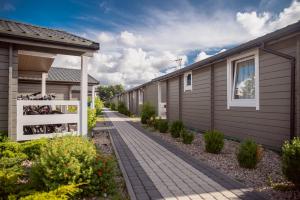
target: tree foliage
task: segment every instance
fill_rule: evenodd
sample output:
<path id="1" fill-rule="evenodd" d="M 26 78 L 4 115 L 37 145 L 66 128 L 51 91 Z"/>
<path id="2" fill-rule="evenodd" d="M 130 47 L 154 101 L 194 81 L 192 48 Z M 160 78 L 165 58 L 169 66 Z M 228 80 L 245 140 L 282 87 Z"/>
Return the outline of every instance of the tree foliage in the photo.
<path id="1" fill-rule="evenodd" d="M 121 93 L 125 91 L 124 86 L 120 84 L 118 84 L 116 85 L 102 86 L 98 87 L 100 99 L 103 101 L 105 101 L 111 98 L 116 95 L 116 94 Z"/>

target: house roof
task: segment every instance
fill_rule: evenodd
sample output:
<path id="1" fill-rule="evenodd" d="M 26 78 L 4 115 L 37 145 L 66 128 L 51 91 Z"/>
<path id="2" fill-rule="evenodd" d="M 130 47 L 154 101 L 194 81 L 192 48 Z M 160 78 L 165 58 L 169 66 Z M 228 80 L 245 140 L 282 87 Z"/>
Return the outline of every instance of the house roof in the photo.
<path id="1" fill-rule="evenodd" d="M 93 50 L 99 50 L 99 43 L 77 36 L 61 30 L 52 29 L 33 25 L 23 23 L 4 19 L 0 19 L 0 36 L 29 40 L 54 43 L 83 48 Z"/>
<path id="2" fill-rule="evenodd" d="M 48 72 L 48 76 L 47 81 L 59 82 L 63 82 L 80 83 L 81 81 L 81 70 L 77 69 L 63 68 L 53 67 L 52 66 Z M 88 83 L 92 85 L 96 85 L 100 82 L 90 75 L 88 75 Z"/>
<path id="3" fill-rule="evenodd" d="M 81 70 L 77 69 L 63 68 L 55 67 L 51 67 L 49 71 L 48 70 L 48 75 L 47 82 L 51 82 L 67 84 L 72 84 L 76 85 L 80 84 L 81 80 Z M 41 77 L 24 75 L 20 74 L 19 75 L 19 80 L 27 82 L 32 82 L 41 81 Z M 100 82 L 90 75 L 88 75 L 88 84 L 91 85 L 98 85 L 99 83 Z"/>
<path id="4" fill-rule="evenodd" d="M 259 47 L 263 44 L 271 41 L 279 39 L 286 36 L 294 34 L 300 31 L 300 21 L 297 21 L 299 22 L 290 25 L 278 30 L 257 38 L 253 40 L 249 41 L 238 46 L 215 55 L 200 61 L 192 64 L 188 66 L 170 73 L 156 78 L 151 81 L 158 81 L 171 78 L 188 71 L 198 68 L 204 67 L 208 65 L 212 64 L 217 61 L 221 60 L 238 53 L 244 51 L 248 50 L 252 48 Z"/>

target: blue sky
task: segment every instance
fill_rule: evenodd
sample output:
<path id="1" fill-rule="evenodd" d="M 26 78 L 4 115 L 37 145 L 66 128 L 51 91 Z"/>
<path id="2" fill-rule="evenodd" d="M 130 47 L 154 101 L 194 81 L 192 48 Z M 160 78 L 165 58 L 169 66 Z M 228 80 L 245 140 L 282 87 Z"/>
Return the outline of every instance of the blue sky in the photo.
<path id="1" fill-rule="evenodd" d="M 178 68 L 177 63 L 173 61 L 181 57 L 185 66 L 254 38 L 300 20 L 300 1 L 284 0 L 254 0 L 250 1 L 234 0 L 216 0 L 212 1 L 198 0 L 118 0 L 87 1 L 79 0 L 55 0 L 49 1 L 17 0 L 0 0 L 0 17 L 47 27 L 66 30 L 100 42 L 101 50 L 89 62 L 89 72 L 105 84 L 123 83 L 127 87 L 131 87 Z M 79 60 L 73 57 L 59 56 L 53 65 L 64 67 L 79 67 Z"/>

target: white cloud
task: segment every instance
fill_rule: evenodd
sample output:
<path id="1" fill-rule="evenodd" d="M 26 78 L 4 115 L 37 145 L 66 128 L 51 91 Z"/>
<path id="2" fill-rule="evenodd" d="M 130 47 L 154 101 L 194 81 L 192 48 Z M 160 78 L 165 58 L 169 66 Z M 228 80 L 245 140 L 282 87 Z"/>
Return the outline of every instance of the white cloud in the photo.
<path id="1" fill-rule="evenodd" d="M 186 4 L 180 10 L 171 10 L 169 11 L 153 9 L 147 11 L 144 17 L 144 24 L 122 27 L 119 31 L 109 32 L 105 32 L 94 30 L 87 32 L 88 36 L 100 42 L 101 50 L 97 53 L 89 61 L 89 73 L 94 76 L 103 84 L 115 84 L 119 83 L 124 84 L 127 88 L 143 83 L 163 74 L 178 69 L 177 63 L 173 61 L 179 58 L 183 58 L 183 67 L 188 63 L 187 53 L 196 49 L 212 49 L 221 48 L 238 44 L 249 40 L 253 38 L 300 20 L 300 2 L 294 1 L 291 5 L 277 14 L 266 12 L 259 13 L 255 11 L 231 13 L 228 11 L 216 10 L 209 15 L 202 14 L 199 10 L 190 5 Z M 58 56 L 53 66 L 71 67 L 80 66 L 80 59 L 72 57 Z M 198 61 L 213 56 L 202 50 L 193 61 Z"/>
<path id="2" fill-rule="evenodd" d="M 132 33 L 127 31 L 123 31 L 123 33 L 122 31 L 119 37 L 121 44 L 128 46 L 136 46 L 137 42 L 142 38 L 136 36 Z"/>
<path id="3" fill-rule="evenodd" d="M 98 35 L 98 41 L 101 43 L 105 43 L 112 42 L 114 39 L 112 35 L 108 33 L 102 32 Z"/>
<path id="4" fill-rule="evenodd" d="M 248 32 L 253 36 L 259 36 L 275 30 L 296 22 L 300 20 L 300 2 L 298 1 L 293 1 L 291 5 L 287 8 L 286 8 L 281 12 L 277 15 L 275 15 L 271 13 L 265 12 L 261 14 L 257 13 L 256 11 L 248 12 L 238 12 L 236 16 L 237 20 L 246 30 Z"/>
<path id="5" fill-rule="evenodd" d="M 208 54 L 204 51 L 200 51 L 197 55 L 194 61 L 195 62 L 197 62 L 205 59 L 214 55 L 219 54 L 217 53 L 221 53 L 227 50 L 225 49 L 221 49 L 220 51 L 214 54 Z"/>
<path id="6" fill-rule="evenodd" d="M 195 62 L 197 62 L 201 60 L 203 60 L 213 55 L 208 55 L 206 52 L 202 51 L 200 52 L 199 53 L 195 59 Z"/>

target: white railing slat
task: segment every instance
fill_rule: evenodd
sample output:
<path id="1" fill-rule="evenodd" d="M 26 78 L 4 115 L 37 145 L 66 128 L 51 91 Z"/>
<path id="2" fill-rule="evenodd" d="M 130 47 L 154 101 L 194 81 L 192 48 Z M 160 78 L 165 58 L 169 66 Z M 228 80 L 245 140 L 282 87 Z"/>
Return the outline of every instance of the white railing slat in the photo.
<path id="1" fill-rule="evenodd" d="M 79 101 L 73 100 L 21 100 L 17 100 L 17 141 L 37 139 L 43 137 L 47 137 L 47 138 L 61 135 L 66 133 L 37 134 L 31 135 L 24 135 L 23 128 L 24 126 L 39 125 L 62 124 L 68 124 L 72 123 L 77 124 L 77 131 L 79 130 L 80 122 L 80 110 Z M 23 115 L 23 106 L 42 106 L 44 105 L 53 106 L 77 106 L 77 113 L 50 114 L 32 115 Z"/>

